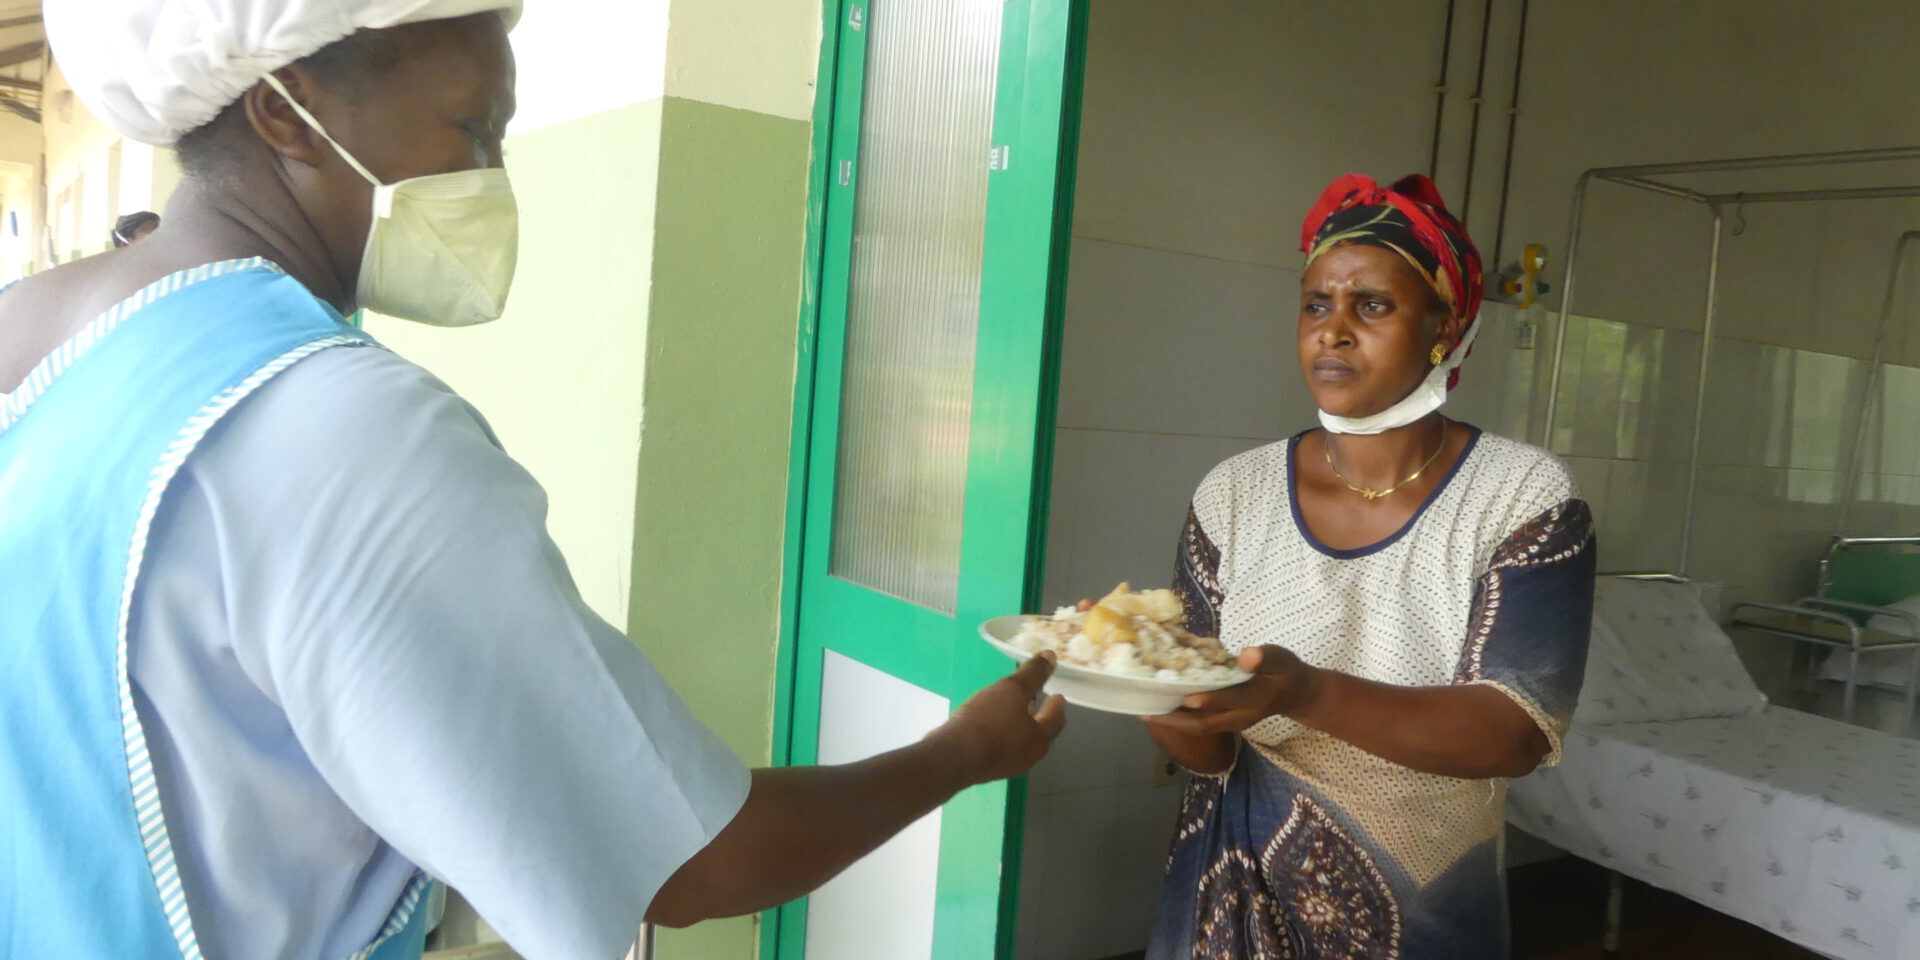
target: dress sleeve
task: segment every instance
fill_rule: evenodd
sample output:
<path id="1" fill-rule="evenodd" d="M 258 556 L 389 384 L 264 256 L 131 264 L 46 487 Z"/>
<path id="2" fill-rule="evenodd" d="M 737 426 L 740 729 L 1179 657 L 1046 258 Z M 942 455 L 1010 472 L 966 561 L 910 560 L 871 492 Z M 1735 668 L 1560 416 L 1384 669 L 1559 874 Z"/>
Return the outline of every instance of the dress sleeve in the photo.
<path id="1" fill-rule="evenodd" d="M 1172 589 L 1183 604 L 1185 613 L 1184 628 L 1197 636 L 1219 637 L 1220 611 L 1224 598 L 1219 582 L 1220 552 L 1208 535 L 1194 507 L 1190 506 L 1179 540 Z M 1232 765 L 1227 770 L 1216 774 L 1194 774 L 1198 778 L 1224 782 L 1232 771 Z"/>
<path id="2" fill-rule="evenodd" d="M 1559 761 L 1563 735 L 1572 716 L 1585 668 L 1592 618 L 1596 554 L 1591 513 L 1585 501 L 1569 498 L 1523 523 L 1501 542 L 1476 587 L 1467 640 L 1454 682 L 1490 685 L 1512 699 L 1535 721 L 1548 738 L 1550 750 L 1543 767 Z"/>
<path id="3" fill-rule="evenodd" d="M 1195 509 L 1190 507 L 1179 543 L 1173 589 L 1185 607 L 1185 628 L 1196 636 L 1219 637 L 1220 611 L 1224 598 L 1219 582 L 1220 552 L 1206 533 Z"/>
<path id="4" fill-rule="evenodd" d="M 240 569 L 230 598 L 238 658 L 255 682 L 277 704 L 314 767 L 356 816 L 407 859 L 456 887 L 517 950 L 528 957 L 615 956 L 632 941 L 646 907 L 670 875 L 731 821 L 750 786 L 746 767 L 696 718 L 634 644 L 585 605 L 546 526 L 546 495 L 531 475 L 502 451 L 478 414 L 429 374 L 381 350 L 331 351 L 288 372 L 235 415 L 207 454 L 230 459 L 225 551 Z"/>

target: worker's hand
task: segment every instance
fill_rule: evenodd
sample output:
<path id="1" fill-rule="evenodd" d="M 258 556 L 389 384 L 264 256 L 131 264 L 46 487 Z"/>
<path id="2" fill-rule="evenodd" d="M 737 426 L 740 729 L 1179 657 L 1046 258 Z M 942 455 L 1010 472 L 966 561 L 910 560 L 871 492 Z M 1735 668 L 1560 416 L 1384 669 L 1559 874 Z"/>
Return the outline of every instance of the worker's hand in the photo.
<path id="1" fill-rule="evenodd" d="M 1318 695 L 1321 687 L 1321 671 L 1307 664 L 1289 650 L 1272 644 L 1242 650 L 1238 659 L 1239 668 L 1254 675 L 1249 681 L 1233 687 L 1189 696 L 1179 711 L 1149 720 L 1155 725 L 1170 731 L 1188 734 L 1239 732 L 1271 716 L 1292 714 L 1310 705 Z"/>
<path id="2" fill-rule="evenodd" d="M 1043 757 L 1064 726 L 1064 701 L 1057 694 L 1036 708 L 1035 700 L 1054 667 L 1054 654 L 1044 651 L 1024 663 L 1010 675 L 981 690 L 962 704 L 947 722 L 928 735 L 929 740 L 951 745 L 959 759 L 966 782 L 977 784 L 1024 774 Z"/>

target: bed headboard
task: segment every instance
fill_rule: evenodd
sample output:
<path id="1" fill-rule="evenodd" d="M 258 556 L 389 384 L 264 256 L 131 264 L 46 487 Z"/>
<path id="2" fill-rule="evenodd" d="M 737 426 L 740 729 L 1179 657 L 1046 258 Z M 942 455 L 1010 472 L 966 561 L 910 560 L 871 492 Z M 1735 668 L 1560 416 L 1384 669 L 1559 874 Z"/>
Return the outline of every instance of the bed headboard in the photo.
<path id="1" fill-rule="evenodd" d="M 1601 573 L 1586 677 L 1575 718 L 1591 723 L 1647 722 L 1741 715 L 1761 709 L 1767 703 L 1699 591 L 1705 585 L 1686 576 L 1664 571 L 1622 571 Z"/>
<path id="2" fill-rule="evenodd" d="M 1608 578 L 1664 582 L 1679 583 L 1690 583 L 1694 582 L 1691 578 L 1683 574 L 1658 571 L 1628 571 L 1606 572 L 1602 571 L 1596 576 Z"/>

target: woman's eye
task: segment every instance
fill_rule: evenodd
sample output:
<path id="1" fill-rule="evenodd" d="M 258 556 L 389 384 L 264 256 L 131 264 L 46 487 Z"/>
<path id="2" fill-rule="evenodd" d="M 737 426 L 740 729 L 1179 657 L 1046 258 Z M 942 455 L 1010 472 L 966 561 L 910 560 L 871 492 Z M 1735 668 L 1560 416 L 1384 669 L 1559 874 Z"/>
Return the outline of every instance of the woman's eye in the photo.
<path id="1" fill-rule="evenodd" d="M 1368 300 L 1363 305 L 1363 309 L 1371 315 L 1384 315 L 1392 312 L 1392 304 L 1379 300 Z"/>

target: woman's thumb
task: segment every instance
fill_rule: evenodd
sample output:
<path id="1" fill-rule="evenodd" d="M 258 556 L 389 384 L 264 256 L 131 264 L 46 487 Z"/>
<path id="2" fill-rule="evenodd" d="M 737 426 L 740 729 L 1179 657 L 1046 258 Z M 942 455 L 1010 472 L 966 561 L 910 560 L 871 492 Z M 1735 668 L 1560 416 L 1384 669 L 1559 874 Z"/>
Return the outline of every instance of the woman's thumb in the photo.
<path id="1" fill-rule="evenodd" d="M 1270 644 L 1244 649 L 1239 655 L 1237 664 L 1241 670 L 1250 673 L 1270 673 L 1279 672 L 1284 666 L 1286 652 L 1281 648 Z"/>

